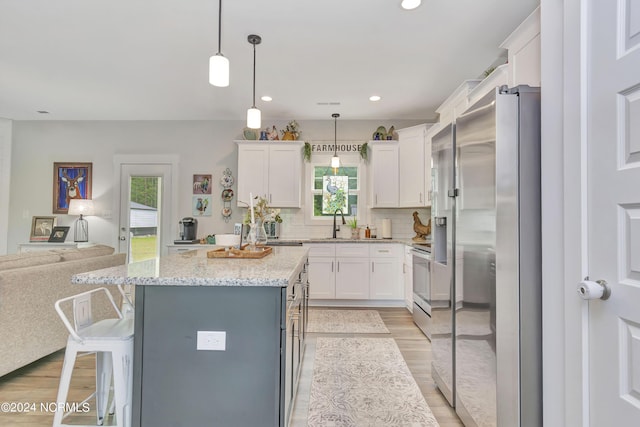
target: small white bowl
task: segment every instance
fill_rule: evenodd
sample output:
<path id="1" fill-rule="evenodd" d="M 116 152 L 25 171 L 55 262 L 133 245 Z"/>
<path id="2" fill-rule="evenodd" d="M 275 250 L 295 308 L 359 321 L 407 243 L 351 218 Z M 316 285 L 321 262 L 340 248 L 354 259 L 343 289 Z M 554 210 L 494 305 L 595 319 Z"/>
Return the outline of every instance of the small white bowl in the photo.
<path id="1" fill-rule="evenodd" d="M 230 234 L 216 234 L 215 237 L 216 241 L 216 245 L 228 247 L 232 246 L 236 246 L 239 245 L 240 241 L 240 235 Z"/>

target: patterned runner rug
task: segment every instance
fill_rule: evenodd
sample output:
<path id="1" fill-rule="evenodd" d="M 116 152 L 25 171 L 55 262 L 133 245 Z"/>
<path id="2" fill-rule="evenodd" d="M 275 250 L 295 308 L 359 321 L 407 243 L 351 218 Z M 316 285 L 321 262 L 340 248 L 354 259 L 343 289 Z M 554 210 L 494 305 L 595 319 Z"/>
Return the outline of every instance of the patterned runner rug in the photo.
<path id="1" fill-rule="evenodd" d="M 308 332 L 325 333 L 389 333 L 389 332 L 378 312 L 374 310 L 339 310 L 309 309 L 309 315 Z"/>
<path id="2" fill-rule="evenodd" d="M 439 425 L 420 391 L 393 338 L 341 338 L 319 337 L 317 341 L 314 367 L 310 392 L 308 418 L 308 427 L 369 426 L 433 427 Z"/>

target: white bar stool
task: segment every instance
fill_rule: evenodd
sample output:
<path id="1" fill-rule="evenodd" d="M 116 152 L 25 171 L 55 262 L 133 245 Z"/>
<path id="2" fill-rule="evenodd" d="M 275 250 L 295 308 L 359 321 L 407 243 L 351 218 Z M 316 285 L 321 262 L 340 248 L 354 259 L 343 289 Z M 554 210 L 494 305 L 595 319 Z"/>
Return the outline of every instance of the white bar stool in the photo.
<path id="1" fill-rule="evenodd" d="M 116 423 L 112 426 L 127 427 L 131 426 L 131 414 L 133 367 L 133 316 L 125 318 L 117 306 L 110 292 L 103 287 L 58 300 L 54 307 L 70 334 L 67 343 L 57 398 L 57 410 L 54 416 L 53 427 L 78 425 L 62 424 L 63 419 L 71 413 L 64 412 L 74 365 L 78 353 L 96 353 L 96 391 L 77 406 L 81 406 L 95 396 L 97 415 L 97 425 L 103 424 L 107 410 L 112 380 L 113 384 L 114 400 L 109 412 L 113 413 L 113 406 L 115 406 Z M 104 291 L 118 317 L 93 322 L 91 303 L 92 296 Z M 60 306 L 67 301 L 73 301 L 73 326 Z"/>

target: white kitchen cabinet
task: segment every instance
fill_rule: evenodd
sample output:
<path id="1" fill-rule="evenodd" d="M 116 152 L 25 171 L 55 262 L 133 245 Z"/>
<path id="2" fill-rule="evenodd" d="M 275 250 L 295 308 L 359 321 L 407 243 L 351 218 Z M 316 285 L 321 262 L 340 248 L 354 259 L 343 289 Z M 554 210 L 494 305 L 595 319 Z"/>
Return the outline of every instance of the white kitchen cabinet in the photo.
<path id="1" fill-rule="evenodd" d="M 313 243 L 304 245 L 310 249 L 309 256 L 309 268 L 310 298 L 318 300 L 397 300 L 402 301 L 403 297 L 402 259 L 403 255 L 402 245 L 390 243 L 342 243 L 338 244 L 328 243 Z"/>
<path id="2" fill-rule="evenodd" d="M 369 299 L 369 270 L 368 266 L 369 258 L 369 249 L 367 244 L 336 244 L 335 252 L 336 254 L 336 299 Z"/>
<path id="3" fill-rule="evenodd" d="M 383 208 L 398 207 L 399 195 L 398 196 L 399 182 L 399 158 L 398 141 L 368 141 L 369 155 L 369 180 L 371 188 L 370 195 L 370 206 L 373 208 Z"/>
<path id="4" fill-rule="evenodd" d="M 522 23 L 499 47 L 508 50 L 508 85 L 511 87 L 518 85 L 524 84 L 537 87 L 541 85 L 541 26 L 540 7 L 538 7 Z"/>
<path id="5" fill-rule="evenodd" d="M 305 246 L 309 248 L 309 255 L 308 259 L 309 265 L 308 269 L 309 287 L 309 299 L 335 299 L 336 286 L 335 266 L 335 244 L 306 244 Z"/>
<path id="6" fill-rule="evenodd" d="M 309 298 L 314 299 L 336 299 L 336 293 L 335 257 L 310 257 L 308 259 L 309 265 L 308 270 L 309 284 Z"/>
<path id="7" fill-rule="evenodd" d="M 403 280 L 401 272 L 402 256 L 401 245 L 393 244 L 371 244 L 369 248 L 370 260 L 370 270 L 369 291 L 370 299 L 402 300 L 403 296 Z"/>
<path id="8" fill-rule="evenodd" d="M 368 258 L 355 257 L 353 258 L 344 257 L 336 259 L 337 268 L 336 269 L 336 299 L 369 299 L 369 279 Z"/>
<path id="9" fill-rule="evenodd" d="M 302 158 L 302 147 L 304 143 L 300 141 L 293 141 L 284 143 L 235 141 L 238 145 L 238 165 L 237 186 L 238 206 L 246 206 L 243 202 L 248 203 L 249 194 L 265 197 L 271 207 L 294 207 L 299 208 L 301 204 Z"/>
<path id="10" fill-rule="evenodd" d="M 399 207 L 422 207 L 431 206 L 431 146 L 430 139 L 427 139 L 427 131 L 431 125 L 424 124 L 398 130 L 399 146 Z"/>

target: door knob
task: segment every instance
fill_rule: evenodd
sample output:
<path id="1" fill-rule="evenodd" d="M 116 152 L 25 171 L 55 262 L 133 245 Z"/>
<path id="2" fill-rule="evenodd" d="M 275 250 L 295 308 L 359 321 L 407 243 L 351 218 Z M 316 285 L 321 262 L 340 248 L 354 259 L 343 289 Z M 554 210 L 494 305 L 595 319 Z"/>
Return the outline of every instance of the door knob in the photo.
<path id="1" fill-rule="evenodd" d="M 590 281 L 587 276 L 585 280 L 578 285 L 577 291 L 581 298 L 585 300 L 593 300 L 598 299 L 607 300 L 611 294 L 611 290 L 606 281 L 604 280 Z"/>

